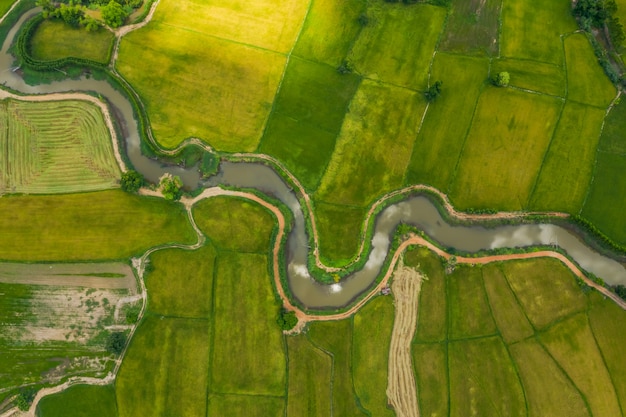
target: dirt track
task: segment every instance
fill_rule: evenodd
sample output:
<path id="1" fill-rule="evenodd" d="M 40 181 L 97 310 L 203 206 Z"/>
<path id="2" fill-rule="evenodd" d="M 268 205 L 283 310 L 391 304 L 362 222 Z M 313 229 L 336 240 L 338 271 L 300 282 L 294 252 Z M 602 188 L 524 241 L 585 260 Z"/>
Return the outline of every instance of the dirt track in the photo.
<path id="1" fill-rule="evenodd" d="M 414 269 L 404 266 L 401 261 L 393 276 L 392 290 L 395 302 L 395 316 L 390 346 L 388 366 L 388 379 L 387 396 L 398 417 L 420 417 L 419 409 L 417 401 L 417 392 L 411 352 L 411 345 L 417 324 L 419 297 L 423 276 Z"/>

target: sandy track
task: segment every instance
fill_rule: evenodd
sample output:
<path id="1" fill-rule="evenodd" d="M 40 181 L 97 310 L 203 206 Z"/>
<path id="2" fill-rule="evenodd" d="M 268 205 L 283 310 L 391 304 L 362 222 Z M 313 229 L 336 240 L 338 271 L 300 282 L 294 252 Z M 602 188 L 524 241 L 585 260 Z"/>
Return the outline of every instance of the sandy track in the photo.
<path id="1" fill-rule="evenodd" d="M 395 316 L 390 346 L 388 366 L 388 380 L 387 395 L 389 402 L 393 407 L 398 417 L 420 417 L 417 399 L 417 392 L 411 350 L 411 344 L 416 329 L 418 312 L 419 297 L 423 276 L 414 269 L 404 266 L 401 261 L 393 276 L 392 290 L 394 296 Z"/>

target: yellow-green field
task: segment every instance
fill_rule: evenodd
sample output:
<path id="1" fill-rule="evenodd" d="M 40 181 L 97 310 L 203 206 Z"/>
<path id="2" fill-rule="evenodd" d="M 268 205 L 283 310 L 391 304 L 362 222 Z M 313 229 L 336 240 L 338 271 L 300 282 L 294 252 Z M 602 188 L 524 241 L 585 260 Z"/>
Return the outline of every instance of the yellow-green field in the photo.
<path id="1" fill-rule="evenodd" d="M 0 103 L 0 120 L 4 126 L 0 133 L 0 193 L 22 193 L 45 194 L 101 190 L 118 187 L 120 169 L 114 156 L 110 133 L 107 129 L 100 109 L 90 103 L 78 101 L 44 102 L 26 102 L 7 99 Z"/>
<path id="2" fill-rule="evenodd" d="M 535 91 L 554 96 L 565 97 L 567 90 L 566 70 L 560 65 L 553 64 L 523 59 L 502 58 L 492 61 L 491 74 L 497 74 L 503 71 L 509 72 L 511 78 L 510 85 L 521 88 Z"/>

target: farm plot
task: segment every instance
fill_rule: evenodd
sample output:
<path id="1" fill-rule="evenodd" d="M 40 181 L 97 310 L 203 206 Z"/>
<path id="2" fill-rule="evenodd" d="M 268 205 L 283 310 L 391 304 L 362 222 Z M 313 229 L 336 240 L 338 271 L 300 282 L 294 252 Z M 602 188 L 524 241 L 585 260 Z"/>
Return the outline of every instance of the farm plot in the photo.
<path id="1" fill-rule="evenodd" d="M 393 4 L 378 2 L 372 2 L 368 8 L 367 15 L 371 23 L 364 27 L 354 45 L 348 57 L 348 61 L 352 64 L 357 72 L 365 77 L 417 90 L 425 90 L 430 63 L 446 16 L 446 9 L 425 4 L 417 4 L 407 7 L 402 4 Z"/>
<path id="2" fill-rule="evenodd" d="M 577 30 L 578 28 L 572 15 L 570 3 L 559 1 L 546 2 L 542 7 L 536 7 L 536 3 L 531 0 L 522 0 L 520 1 L 503 1 L 502 13 L 501 55 L 505 57 L 529 59 L 560 65 L 564 65 L 564 58 L 563 45 L 560 36 Z"/>
<path id="3" fill-rule="evenodd" d="M 319 242 L 320 254 L 325 263 L 327 262 L 335 264 L 346 264 L 355 256 L 359 246 L 359 238 L 362 228 L 363 221 L 365 220 L 366 209 L 359 207 L 353 207 L 323 203 L 318 201 L 314 207 L 316 218 L 316 225 L 320 238 Z"/>
<path id="4" fill-rule="evenodd" d="M 530 94 L 510 89 L 487 88 L 481 95 L 470 131 L 459 162 L 455 178 L 450 189 L 451 199 L 458 208 L 496 208 L 504 210 L 520 210 L 525 208 L 554 131 L 562 105 L 562 100 L 546 96 Z"/>
<path id="5" fill-rule="evenodd" d="M 604 109 L 584 105 L 571 101 L 567 101 L 560 118 L 552 140 L 542 166 L 533 192 L 530 197 L 529 208 L 535 210 L 555 210 L 564 212 L 575 213 L 579 211 L 581 207 L 588 190 L 592 175 L 594 158 L 605 113 Z"/>
<path id="6" fill-rule="evenodd" d="M 443 81 L 442 93 L 435 102 L 430 103 L 422 126 L 414 145 L 405 183 L 409 184 L 422 183 L 430 184 L 442 190 L 447 190 L 452 177 L 471 123 L 481 90 L 484 88 L 488 75 L 488 59 L 436 53 L 431 72 L 431 79 Z M 454 119 L 454 123 L 448 122 Z"/>
<path id="7" fill-rule="evenodd" d="M 226 416 L 265 417 L 280 417 L 284 416 L 284 410 L 285 406 L 283 398 L 256 396 L 248 396 L 226 395 L 219 394 L 210 396 L 208 407 L 208 416 Z"/>
<path id="8" fill-rule="evenodd" d="M 511 78 L 510 85 L 521 88 L 561 97 L 565 97 L 567 89 L 566 80 L 566 72 L 562 65 L 553 64 L 540 62 L 532 60 L 510 58 L 494 59 L 491 65 L 491 75 L 497 74 L 503 71 L 509 72 Z"/>
<path id="9" fill-rule="evenodd" d="M 412 351 L 417 387 L 417 391 L 420 415 L 432 417 L 437 416 L 447 416 L 449 408 L 448 375 L 447 360 L 447 346 L 444 344 L 424 344 L 418 343 L 413 345 Z"/>
<path id="10" fill-rule="evenodd" d="M 469 1 L 461 0 L 453 0 L 439 48 L 440 50 L 458 53 L 487 55 L 493 56 L 498 54 L 499 46 L 498 40 L 499 34 L 499 22 L 502 0 Z"/>
<path id="11" fill-rule="evenodd" d="M 36 413 L 37 417 L 117 417 L 118 415 L 116 404 L 116 400 L 114 387 L 109 385 L 105 386 L 76 385 L 60 393 L 44 397 L 38 405 Z M 67 406 L 71 403 L 71 407 Z"/>
<path id="12" fill-rule="evenodd" d="M 83 28 L 75 28 L 67 24 L 60 20 L 52 19 L 47 19 L 39 24 L 31 40 L 30 47 L 30 52 L 33 58 L 44 61 L 50 61 L 69 57 L 82 58 L 100 62 L 105 64 L 109 62 L 114 39 L 115 35 L 110 31 L 103 28 L 99 28 L 95 31 L 87 31 Z"/>
<path id="13" fill-rule="evenodd" d="M 90 103 L 75 101 L 68 101 L 37 103 L 8 100 L 0 104 L 0 112 L 7 114 L 1 118 L 7 123 L 0 138 L 0 163 L 3 171 L 0 184 L 0 193 L 61 193 L 99 190 L 116 187 L 120 177 L 120 171 L 113 153 L 111 138 L 99 109 Z"/>
<path id="14" fill-rule="evenodd" d="M 591 44 L 584 34 L 576 34 L 566 37 L 564 42 L 567 64 L 568 99 L 604 108 L 610 104 L 611 100 L 615 97 L 616 89 L 608 78 L 604 73 L 595 56 Z"/>
<path id="15" fill-rule="evenodd" d="M 155 198 L 140 197 L 117 190 L 92 193 L 86 193 L 58 196 L 16 196 L 0 198 L 0 237 L 0 259 L 20 261 L 61 261 L 84 260 L 121 259 L 140 253 L 153 246 L 169 242 L 192 243 L 196 238 L 182 205 Z"/>
<path id="16" fill-rule="evenodd" d="M 9 9 L 16 0 L 0 0 L 0 17 L 4 16 L 4 15 Z"/>
<path id="17" fill-rule="evenodd" d="M 609 153 L 626 154 L 626 135 L 623 133 L 626 132 L 626 100 L 622 99 L 610 110 L 605 120 L 600 140 L 599 150 Z"/>

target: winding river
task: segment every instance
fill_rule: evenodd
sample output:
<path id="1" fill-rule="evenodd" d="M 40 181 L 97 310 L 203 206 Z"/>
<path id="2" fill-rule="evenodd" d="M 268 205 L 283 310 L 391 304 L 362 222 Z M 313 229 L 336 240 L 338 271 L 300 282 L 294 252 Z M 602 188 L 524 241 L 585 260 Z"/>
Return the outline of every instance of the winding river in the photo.
<path id="1" fill-rule="evenodd" d="M 139 171 L 151 182 L 158 182 L 158 178 L 167 172 L 180 176 L 186 187 L 226 185 L 241 188 L 252 188 L 257 189 L 282 201 L 293 212 L 295 223 L 287 241 L 287 265 L 289 288 L 293 296 L 305 307 L 311 309 L 339 308 L 346 305 L 370 288 L 379 275 L 390 248 L 391 237 L 399 222 L 415 225 L 444 247 L 452 247 L 462 251 L 471 252 L 488 249 L 519 247 L 538 245 L 557 245 L 568 253 L 582 268 L 602 278 L 609 284 L 626 284 L 626 269 L 619 262 L 598 253 L 587 246 L 573 233 L 561 227 L 550 224 L 503 226 L 488 228 L 477 226 L 454 226 L 446 223 L 430 200 L 423 196 L 415 196 L 387 207 L 376 217 L 371 249 L 364 267 L 338 283 L 330 285 L 321 284 L 313 279 L 307 267 L 307 259 L 310 254 L 303 212 L 297 197 L 292 190 L 273 169 L 260 163 L 242 162 L 222 162 L 219 173 L 204 183 L 200 183 L 200 178 L 196 168 L 184 168 L 166 165 L 142 155 L 137 122 L 134 118 L 132 106 L 125 96 L 111 87 L 107 82 L 84 78 L 54 82 L 50 84 L 34 86 L 27 85 L 17 72 L 12 71 L 14 58 L 7 52 L 18 30 L 26 19 L 35 14 L 35 10 L 25 13 L 11 30 L 3 44 L 0 53 L 0 83 L 25 94 L 42 94 L 73 91 L 93 91 L 106 98 L 113 109 L 124 136 L 126 152 L 135 169 Z"/>

